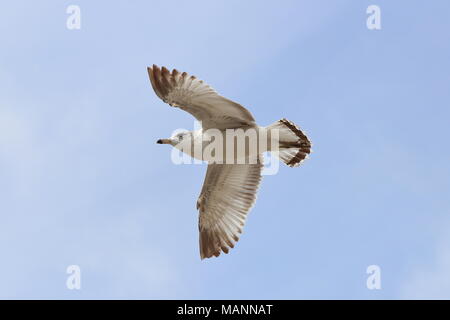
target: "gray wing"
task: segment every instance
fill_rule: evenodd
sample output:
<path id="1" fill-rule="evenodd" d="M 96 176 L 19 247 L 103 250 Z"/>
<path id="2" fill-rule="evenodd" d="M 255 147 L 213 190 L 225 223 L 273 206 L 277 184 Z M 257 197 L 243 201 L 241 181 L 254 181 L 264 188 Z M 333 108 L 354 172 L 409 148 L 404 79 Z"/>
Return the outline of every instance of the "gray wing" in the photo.
<path id="1" fill-rule="evenodd" d="M 194 76 L 189 76 L 186 72 L 180 73 L 175 69 L 171 72 L 164 67 L 160 68 L 154 64 L 153 67 L 148 67 L 148 72 L 152 86 L 158 97 L 171 106 L 178 107 L 190 113 L 198 120 L 202 122 L 203 128 L 215 128 L 220 129 L 233 128 L 255 124 L 255 120 L 249 111 L 241 105 L 223 97 L 203 81 L 198 79 Z"/>
<path id="2" fill-rule="evenodd" d="M 245 223 L 247 214 L 255 202 L 258 189 L 261 180 L 262 162 L 261 157 L 256 164 L 209 164 L 201 193 L 197 202 L 197 209 L 199 209 L 199 233 L 200 255 L 202 259 L 220 255 L 221 251 L 225 253 L 229 253 L 229 248 L 233 248 L 235 243 L 239 240 L 239 236 Z"/>

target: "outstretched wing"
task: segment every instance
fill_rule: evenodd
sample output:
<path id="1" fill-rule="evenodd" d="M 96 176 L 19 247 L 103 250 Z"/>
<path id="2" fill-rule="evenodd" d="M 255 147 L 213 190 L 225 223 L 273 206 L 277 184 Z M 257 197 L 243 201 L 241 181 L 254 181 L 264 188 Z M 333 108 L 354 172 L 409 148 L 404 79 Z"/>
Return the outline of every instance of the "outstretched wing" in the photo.
<path id="1" fill-rule="evenodd" d="M 152 86 L 158 97 L 171 106 L 178 107 L 190 113 L 198 120 L 202 122 L 203 128 L 215 128 L 219 129 L 234 128 L 249 125 L 254 125 L 254 118 L 248 110 L 239 104 L 223 97 L 203 81 L 198 79 L 194 76 L 189 76 L 186 72 L 180 73 L 175 69 L 171 72 L 164 67 L 160 68 L 154 64 L 153 67 L 148 67 L 148 72 Z"/>
<path id="2" fill-rule="evenodd" d="M 233 248 L 235 243 L 239 240 L 239 236 L 245 223 L 247 214 L 255 202 L 258 189 L 261 179 L 262 161 L 259 157 L 257 164 L 209 164 L 201 193 L 197 202 L 197 209 L 199 209 L 199 230 L 200 234 L 199 239 L 201 259 L 220 256 L 221 251 L 228 253 L 230 248 Z"/>

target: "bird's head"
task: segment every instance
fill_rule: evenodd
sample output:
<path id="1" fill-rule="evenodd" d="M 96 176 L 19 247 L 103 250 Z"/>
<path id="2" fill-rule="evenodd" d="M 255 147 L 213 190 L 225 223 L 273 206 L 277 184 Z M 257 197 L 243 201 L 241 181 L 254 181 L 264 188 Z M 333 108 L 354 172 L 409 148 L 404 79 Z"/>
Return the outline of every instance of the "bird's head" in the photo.
<path id="1" fill-rule="evenodd" d="M 175 146 L 190 139 L 191 135 L 190 132 L 186 131 L 187 132 L 178 132 L 172 135 L 170 138 L 166 139 L 161 139 L 157 140 L 157 143 L 160 144 L 169 144 L 173 146 Z"/>

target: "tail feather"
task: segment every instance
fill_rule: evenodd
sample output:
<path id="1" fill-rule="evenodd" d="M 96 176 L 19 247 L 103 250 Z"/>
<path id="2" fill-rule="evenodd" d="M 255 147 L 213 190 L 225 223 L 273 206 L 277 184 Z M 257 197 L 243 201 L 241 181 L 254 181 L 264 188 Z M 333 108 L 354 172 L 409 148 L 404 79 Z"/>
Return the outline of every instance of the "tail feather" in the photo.
<path id="1" fill-rule="evenodd" d="M 296 167 L 300 165 L 308 156 L 311 152 L 311 143 L 307 136 L 301 131 L 299 127 L 292 122 L 286 119 L 281 119 L 268 127 L 269 130 L 275 129 L 278 130 L 279 144 L 278 157 L 286 164 L 291 167 Z"/>

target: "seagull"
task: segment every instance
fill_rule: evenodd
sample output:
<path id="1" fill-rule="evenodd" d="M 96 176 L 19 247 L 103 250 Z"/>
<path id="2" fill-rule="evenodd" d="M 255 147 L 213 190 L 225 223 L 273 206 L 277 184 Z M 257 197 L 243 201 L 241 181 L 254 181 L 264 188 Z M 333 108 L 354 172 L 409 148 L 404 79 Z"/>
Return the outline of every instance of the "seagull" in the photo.
<path id="1" fill-rule="evenodd" d="M 262 153 L 266 151 L 273 152 L 285 163 L 291 167 L 297 167 L 307 158 L 311 151 L 311 142 L 298 126 L 286 119 L 282 119 L 266 127 L 258 126 L 252 114 L 241 105 L 222 96 L 206 83 L 196 77 L 174 69 L 170 71 L 165 67 L 153 66 L 147 68 L 152 87 L 157 96 L 164 102 L 173 107 L 179 108 L 191 114 L 201 123 L 201 129 L 193 131 L 178 133 L 167 139 L 158 139 L 157 144 L 168 144 L 188 154 L 194 158 L 199 158 L 191 148 L 183 148 L 183 146 L 199 143 L 205 152 L 204 136 L 213 131 L 225 135 L 228 130 L 254 130 L 258 137 L 263 136 L 271 143 L 276 139 L 276 143 L 252 153 L 246 148 L 243 154 L 246 160 L 243 164 L 234 154 L 232 163 L 217 160 L 206 156 L 200 151 L 200 159 L 208 163 L 205 179 L 196 206 L 200 216 L 198 221 L 200 257 L 202 259 L 220 256 L 221 252 L 226 253 L 235 246 L 243 229 L 248 213 L 255 203 L 257 192 L 261 181 L 263 165 Z"/>

